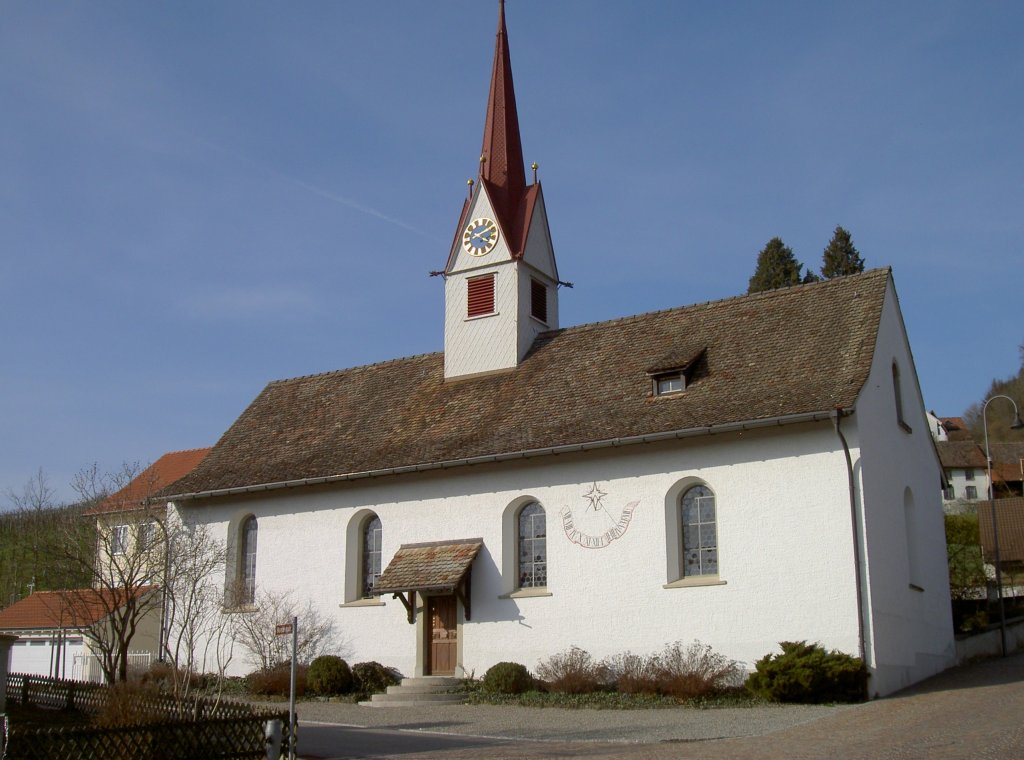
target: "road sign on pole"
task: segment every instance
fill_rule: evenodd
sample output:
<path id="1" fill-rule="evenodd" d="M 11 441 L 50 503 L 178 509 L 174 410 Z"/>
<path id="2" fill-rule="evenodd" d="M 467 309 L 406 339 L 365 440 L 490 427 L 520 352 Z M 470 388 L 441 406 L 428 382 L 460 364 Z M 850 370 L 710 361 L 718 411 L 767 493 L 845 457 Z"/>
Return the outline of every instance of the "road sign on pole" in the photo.
<path id="1" fill-rule="evenodd" d="M 297 719 L 295 706 L 296 698 L 297 652 L 297 634 L 298 630 L 297 617 L 293 617 L 290 623 L 275 624 L 275 635 L 279 636 L 291 634 L 292 638 L 292 646 L 290 676 L 289 717 L 288 756 L 289 760 L 296 760 L 297 746 Z"/>

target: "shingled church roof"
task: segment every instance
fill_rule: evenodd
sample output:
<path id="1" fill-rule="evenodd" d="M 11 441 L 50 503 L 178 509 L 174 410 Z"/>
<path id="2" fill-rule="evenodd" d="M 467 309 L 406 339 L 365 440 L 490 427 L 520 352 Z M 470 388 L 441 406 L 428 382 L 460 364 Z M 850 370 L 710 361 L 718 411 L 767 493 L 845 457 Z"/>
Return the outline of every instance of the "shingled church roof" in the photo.
<path id="1" fill-rule="evenodd" d="M 870 369 L 890 270 L 886 268 L 822 282 L 542 333 L 519 366 L 509 371 L 445 381 L 441 352 L 269 383 L 194 470 L 162 493 L 166 496 L 207 495 L 434 467 L 468 461 L 495 460 L 663 434 L 694 433 L 731 425 L 821 413 L 854 405 Z M 653 393 L 652 373 L 663 370 L 673 356 L 689 364 L 686 390 L 660 397 Z"/>

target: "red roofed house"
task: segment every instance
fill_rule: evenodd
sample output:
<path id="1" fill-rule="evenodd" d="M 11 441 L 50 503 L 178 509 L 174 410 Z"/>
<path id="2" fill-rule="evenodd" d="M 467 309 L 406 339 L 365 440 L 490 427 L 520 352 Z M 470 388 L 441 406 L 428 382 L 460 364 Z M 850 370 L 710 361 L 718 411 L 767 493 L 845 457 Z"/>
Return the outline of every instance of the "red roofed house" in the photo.
<path id="1" fill-rule="evenodd" d="M 106 618 L 124 603 L 126 597 L 103 590 L 77 589 L 68 591 L 46 591 L 36 592 L 0 611 L 0 632 L 18 637 L 10 651 L 10 672 L 40 675 L 77 680 L 101 681 L 102 674 L 89 645 L 89 631 L 103 626 Z M 152 649 L 155 645 L 154 631 L 143 628 L 139 634 L 138 645 Z M 151 587 L 135 589 L 134 597 L 153 592 Z M 137 658 L 145 661 L 148 667 L 149 658 Z"/>
<path id="2" fill-rule="evenodd" d="M 118 491 L 84 513 L 97 519 L 96 575 L 94 588 L 36 592 L 0 612 L 0 632 L 17 635 L 19 639 L 11 649 L 11 671 L 85 680 L 102 680 L 102 674 L 96 660 L 96 647 L 90 643 L 90 634 L 109 630 L 109 619 L 123 608 L 127 599 L 134 599 L 143 611 L 131 641 L 128 662 L 130 669 L 143 670 L 159 656 L 161 639 L 160 604 L 156 595 L 144 596 L 151 592 L 152 562 L 164 562 L 158 550 L 150 558 L 142 547 L 167 513 L 162 506 L 155 510 L 145 504 L 146 498 L 187 474 L 198 465 L 210 448 L 166 453 Z M 123 588 L 134 589 L 129 597 L 124 594 Z"/>
<path id="3" fill-rule="evenodd" d="M 444 270 L 444 351 L 268 384 L 195 469 L 162 493 L 185 524 L 201 524 L 227 543 L 226 604 L 248 610 L 261 590 L 299 595 L 336 623 L 351 645 L 351 659 L 383 661 L 410 676 L 481 674 L 498 661 L 514 660 L 528 667 L 575 644 L 599 658 L 623 652 L 652 653 L 672 642 L 699 640 L 749 668 L 783 641 L 807 639 L 866 658 L 872 695 L 889 693 L 952 665 L 955 656 L 936 456 L 891 271 L 885 270 L 593 324 L 560 328 L 559 277 L 541 182 L 526 180 L 503 5 L 500 12 L 479 172 L 464 201 Z M 622 251 L 657 278 L 657 258 L 646 251 Z M 231 666 L 239 674 L 254 666 L 237 659 Z M 693 261 L 695 275 L 714 261 Z"/>
<path id="4" fill-rule="evenodd" d="M 165 517 L 164 507 L 147 504 L 146 499 L 192 471 L 212 449 L 200 448 L 166 453 L 119 490 L 85 512 L 85 516 L 95 516 L 97 523 L 97 563 L 102 568 L 113 556 L 142 554 L 140 542 L 148 541 L 158 521 Z M 146 580 L 142 576 L 147 574 L 145 568 L 130 568 L 129 584 Z M 117 585 L 115 579 L 108 577 L 106 587 Z M 119 572 L 123 575 L 126 571 L 123 566 Z M 162 561 L 162 557 L 153 557 L 157 561 Z"/>

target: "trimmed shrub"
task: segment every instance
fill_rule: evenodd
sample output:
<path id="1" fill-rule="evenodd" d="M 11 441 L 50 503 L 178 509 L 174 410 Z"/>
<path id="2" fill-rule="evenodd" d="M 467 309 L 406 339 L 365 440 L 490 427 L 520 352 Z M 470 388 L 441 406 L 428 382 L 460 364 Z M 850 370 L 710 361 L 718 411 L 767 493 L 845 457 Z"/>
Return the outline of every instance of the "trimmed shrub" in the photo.
<path id="1" fill-rule="evenodd" d="M 351 669 L 354 685 L 354 691 L 359 694 L 368 696 L 377 693 L 384 693 L 390 685 L 399 685 L 401 678 L 398 672 L 375 661 L 356 663 Z"/>
<path id="2" fill-rule="evenodd" d="M 315 694 L 323 696 L 333 696 L 347 693 L 351 690 L 353 683 L 352 672 L 345 660 L 335 655 L 321 655 L 313 660 L 310 664 L 307 673 L 307 686 Z"/>
<path id="3" fill-rule="evenodd" d="M 857 702 L 865 699 L 868 674 L 862 660 L 836 650 L 828 652 L 819 644 L 801 642 L 780 642 L 782 655 L 769 654 L 757 661 L 755 671 L 747 681 L 747 689 L 757 696 L 773 701 L 806 703 Z"/>
<path id="4" fill-rule="evenodd" d="M 681 699 L 692 699 L 718 694 L 741 686 L 744 674 L 737 663 L 713 651 L 711 647 L 696 640 L 684 649 L 679 641 L 666 646 L 665 650 L 658 656 L 658 671 L 659 693 Z"/>
<path id="5" fill-rule="evenodd" d="M 283 663 L 266 670 L 259 670 L 249 674 L 246 678 L 249 692 L 254 695 L 289 697 L 290 691 L 290 663 Z M 301 696 L 305 694 L 308 666 L 298 665 L 296 676 L 296 695 Z"/>
<path id="6" fill-rule="evenodd" d="M 602 664 L 594 661 L 590 653 L 573 645 L 569 650 L 557 654 L 538 664 L 537 673 L 552 691 L 567 694 L 583 694 L 601 690 L 608 681 L 607 673 Z"/>
<path id="7" fill-rule="evenodd" d="M 499 662 L 487 670 L 481 682 L 481 690 L 488 693 L 507 694 L 520 694 L 530 690 L 533 685 L 533 679 L 526 667 L 521 664 L 513 662 Z"/>

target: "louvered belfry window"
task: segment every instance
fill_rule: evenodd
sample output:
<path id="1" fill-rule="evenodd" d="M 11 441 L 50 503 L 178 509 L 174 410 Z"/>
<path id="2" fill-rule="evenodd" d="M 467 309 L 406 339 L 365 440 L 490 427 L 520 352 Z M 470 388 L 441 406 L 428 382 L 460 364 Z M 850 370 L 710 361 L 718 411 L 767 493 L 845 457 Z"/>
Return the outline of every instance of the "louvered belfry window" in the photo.
<path id="1" fill-rule="evenodd" d="M 468 286 L 468 317 L 473 317 L 494 313 L 494 273 L 467 280 Z"/>
<path id="2" fill-rule="evenodd" d="M 531 315 L 542 322 L 547 323 L 547 287 L 541 282 L 535 279 L 531 279 Z"/>

